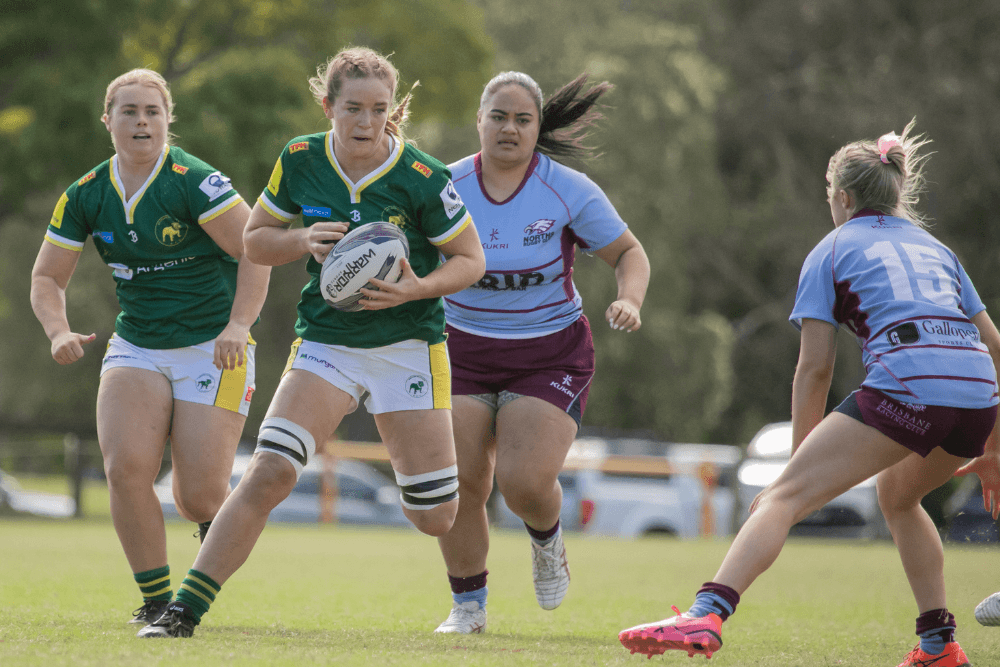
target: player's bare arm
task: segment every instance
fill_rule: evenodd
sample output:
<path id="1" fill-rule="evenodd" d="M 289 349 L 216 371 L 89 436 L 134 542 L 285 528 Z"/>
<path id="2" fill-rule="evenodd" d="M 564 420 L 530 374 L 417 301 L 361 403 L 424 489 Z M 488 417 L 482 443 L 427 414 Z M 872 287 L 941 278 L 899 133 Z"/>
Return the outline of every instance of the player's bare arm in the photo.
<path id="1" fill-rule="evenodd" d="M 648 258 L 641 244 L 631 231 L 626 229 L 619 238 L 593 253 L 614 269 L 618 288 L 617 299 L 606 309 L 605 318 L 613 329 L 631 332 L 639 329 L 641 325 L 640 312 L 648 286 L 650 275 L 650 267 Z"/>
<path id="2" fill-rule="evenodd" d="M 239 262 L 235 294 L 228 324 L 215 340 L 215 366 L 220 369 L 230 370 L 243 365 L 250 329 L 259 315 L 267 295 L 270 272 L 270 267 L 253 263 L 245 256 L 243 235 L 250 212 L 248 205 L 243 201 L 221 215 L 203 225 L 202 229 L 228 254 Z"/>
<path id="3" fill-rule="evenodd" d="M 67 319 L 65 291 L 74 272 L 80 256 L 79 252 L 58 247 L 48 242 L 43 242 L 32 271 L 30 300 L 34 312 L 51 342 L 51 352 L 54 359 L 62 365 L 70 364 L 80 359 L 84 354 L 83 345 L 91 342 L 96 338 L 96 334 L 83 335 L 72 332 Z"/>
<path id="4" fill-rule="evenodd" d="M 299 259 L 309 253 L 317 262 L 322 263 L 332 248 L 332 244 L 342 238 L 348 232 L 348 224 L 344 222 L 317 222 L 307 227 L 290 229 L 289 222 L 276 217 L 257 203 L 252 210 L 243 235 L 246 255 L 252 262 L 269 266 L 279 266 Z"/>

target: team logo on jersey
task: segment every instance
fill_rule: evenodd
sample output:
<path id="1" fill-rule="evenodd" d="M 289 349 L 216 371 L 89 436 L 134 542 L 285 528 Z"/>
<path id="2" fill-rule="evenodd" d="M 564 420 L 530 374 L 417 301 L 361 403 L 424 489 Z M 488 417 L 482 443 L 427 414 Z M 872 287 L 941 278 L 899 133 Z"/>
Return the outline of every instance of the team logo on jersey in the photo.
<path id="1" fill-rule="evenodd" d="M 907 322 L 892 329 L 886 333 L 887 340 L 891 346 L 908 345 L 918 342 L 920 338 L 919 330 L 913 322 Z"/>
<path id="2" fill-rule="evenodd" d="M 407 393 L 413 398 L 420 398 L 427 394 L 429 387 L 429 383 L 424 376 L 414 375 L 407 378 L 405 385 Z"/>
<path id="3" fill-rule="evenodd" d="M 172 171 L 182 175 L 186 174 L 190 167 L 181 166 L 183 165 L 173 164 L 172 167 Z"/>
<path id="4" fill-rule="evenodd" d="M 411 166 L 425 177 L 428 178 L 432 175 L 433 171 L 428 167 L 416 160 Z"/>
<path id="5" fill-rule="evenodd" d="M 332 210 L 330 208 L 307 205 L 302 206 L 302 213 L 312 217 L 331 218 L 332 214 Z"/>
<path id="6" fill-rule="evenodd" d="M 449 219 L 454 218 L 457 213 L 462 209 L 464 205 L 450 178 L 445 187 L 440 193 L 440 197 L 444 205 L 445 211 Z"/>
<path id="7" fill-rule="evenodd" d="M 540 219 L 528 225 L 524 230 L 524 233 L 532 235 L 542 234 L 548 231 L 555 224 L 555 220 L 545 219 Z"/>
<path id="8" fill-rule="evenodd" d="M 113 237 L 113 232 L 109 231 L 95 231 L 92 235 L 94 238 L 99 239 L 105 243 L 112 244 L 114 240 Z"/>
<path id="9" fill-rule="evenodd" d="M 199 189 L 205 193 L 209 198 L 210 202 L 233 189 L 229 178 L 217 171 L 205 178 L 199 186 Z"/>
<path id="10" fill-rule="evenodd" d="M 356 210 L 352 210 L 350 216 L 352 221 L 355 222 L 360 222 L 361 218 L 361 216 L 360 211 Z"/>
<path id="11" fill-rule="evenodd" d="M 391 223 L 403 230 L 409 222 L 409 219 L 404 210 L 397 206 L 391 205 L 383 209 L 381 219 Z"/>
<path id="12" fill-rule="evenodd" d="M 549 219 L 539 219 L 527 226 L 524 230 L 525 236 L 523 240 L 523 246 L 526 247 L 536 245 L 547 242 L 554 236 L 554 232 L 549 231 L 554 225 L 556 221 Z"/>
<path id="13" fill-rule="evenodd" d="M 301 150 L 308 150 L 309 146 L 308 142 L 297 142 L 289 146 L 289 153 L 294 153 Z"/>
<path id="14" fill-rule="evenodd" d="M 211 391 L 215 383 L 214 378 L 208 374 L 203 374 L 196 379 L 196 389 L 201 393 L 206 393 Z"/>
<path id="15" fill-rule="evenodd" d="M 88 174 L 78 181 L 77 186 L 81 186 L 87 182 L 94 179 L 96 177 L 96 173 L 97 172 L 93 171 Z"/>
<path id="16" fill-rule="evenodd" d="M 64 192 L 59 199 L 52 215 L 50 222 L 51 226 L 57 229 L 61 228 L 61 225 L 66 205 L 68 202 L 68 195 Z"/>
<path id="17" fill-rule="evenodd" d="M 154 229 L 156 238 L 159 243 L 165 246 L 171 247 L 177 245 L 183 241 L 188 231 L 188 226 L 181 222 L 174 220 L 168 216 L 163 216 L 157 221 Z"/>

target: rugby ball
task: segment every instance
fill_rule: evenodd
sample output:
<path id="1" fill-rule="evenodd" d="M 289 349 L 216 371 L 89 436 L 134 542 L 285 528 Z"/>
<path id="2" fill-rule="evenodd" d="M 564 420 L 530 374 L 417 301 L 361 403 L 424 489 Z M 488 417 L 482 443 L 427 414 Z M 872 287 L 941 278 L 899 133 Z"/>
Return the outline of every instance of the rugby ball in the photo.
<path id="1" fill-rule="evenodd" d="M 333 308 L 342 311 L 353 312 L 362 310 L 360 288 L 376 289 L 368 282 L 373 278 L 393 282 L 398 281 L 402 272 L 401 259 L 409 257 L 409 248 L 405 234 L 394 224 L 386 222 L 373 222 L 355 228 L 338 241 L 325 259 L 320 274 L 320 289 L 324 299 Z"/>

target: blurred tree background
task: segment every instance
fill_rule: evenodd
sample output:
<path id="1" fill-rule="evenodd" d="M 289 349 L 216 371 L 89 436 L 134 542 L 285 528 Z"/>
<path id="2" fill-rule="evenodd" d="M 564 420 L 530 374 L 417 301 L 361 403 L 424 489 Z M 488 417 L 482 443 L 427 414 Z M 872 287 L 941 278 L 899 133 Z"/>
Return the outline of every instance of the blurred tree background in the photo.
<path id="1" fill-rule="evenodd" d="M 481 88 L 495 72 L 516 68 L 534 76 L 547 94 L 583 71 L 614 84 L 600 129 L 590 139 L 603 155 L 578 167 L 602 186 L 648 251 L 654 271 L 640 331 L 627 335 L 602 326 L 604 310 L 616 293 L 611 269 L 580 253 L 575 274 L 597 342 L 598 367 L 584 424 L 587 432 L 626 433 L 679 441 L 744 443 L 767 422 L 787 419 L 799 336 L 787 322 L 802 259 L 831 228 L 824 177 L 828 157 L 843 143 L 901 129 L 914 116 L 938 152 L 929 163 L 930 194 L 922 204 L 936 221 L 935 233 L 959 254 L 991 311 L 1000 308 L 1000 286 L 992 281 L 1000 230 L 989 223 L 1000 201 L 1000 105 L 1000 5 L 990 0 L 963 0 L 958 7 L 928 0 L 754 0 L 476 0 L 373 0 L 198 3 L 188 0 L 56 0 L 46 3 L 6 0 L 0 18 L 0 385 L 0 433 L 47 430 L 92 433 L 100 357 L 118 311 L 109 271 L 88 248 L 68 292 L 70 323 L 78 333 L 99 333 L 84 359 L 68 368 L 56 365 L 28 303 L 29 273 L 52 209 L 64 187 L 114 152 L 100 118 L 105 85 L 119 73 L 140 65 L 157 69 L 170 80 L 177 105 L 176 142 L 227 173 L 248 202 L 262 190 L 277 154 L 291 136 L 323 130 L 328 126 L 305 81 L 326 58 L 350 43 L 392 53 L 406 91 L 419 78 L 409 135 L 421 148 L 449 163 L 479 149 L 474 123 Z M 295 303 L 306 276 L 300 262 L 275 269 L 261 323 L 253 331 L 258 344 L 258 391 L 244 435 L 252 437 L 268 405 L 292 339 Z M 845 333 L 830 403 L 840 402 L 861 380 L 860 353 Z M 373 438 L 370 418 L 358 413 L 341 428 L 341 438 Z"/>

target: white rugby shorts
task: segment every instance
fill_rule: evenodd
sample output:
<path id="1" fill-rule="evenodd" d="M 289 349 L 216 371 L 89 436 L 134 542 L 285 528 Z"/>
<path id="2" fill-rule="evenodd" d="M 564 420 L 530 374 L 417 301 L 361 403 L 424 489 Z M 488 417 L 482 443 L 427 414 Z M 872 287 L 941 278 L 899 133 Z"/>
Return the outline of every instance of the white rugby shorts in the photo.
<path id="1" fill-rule="evenodd" d="M 149 349 L 136 346 L 115 334 L 109 341 L 102 364 L 101 375 L 113 368 L 141 368 L 162 374 L 171 382 L 173 399 L 220 407 L 247 416 L 252 396 L 255 389 L 255 343 L 251 337 L 246 348 L 243 365 L 232 370 L 220 370 L 214 366 L 215 341 L 211 340 L 197 345 L 172 349 Z"/>
<path id="2" fill-rule="evenodd" d="M 386 346 L 367 349 L 317 343 L 299 338 L 293 344 L 284 372 L 294 369 L 309 371 L 352 396 L 356 405 L 367 391 L 365 406 L 371 414 L 410 410 L 451 409 L 451 373 L 446 343 L 430 344 L 421 340 L 408 340 Z"/>

